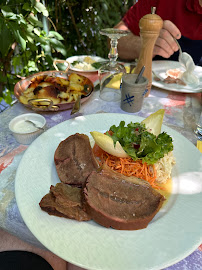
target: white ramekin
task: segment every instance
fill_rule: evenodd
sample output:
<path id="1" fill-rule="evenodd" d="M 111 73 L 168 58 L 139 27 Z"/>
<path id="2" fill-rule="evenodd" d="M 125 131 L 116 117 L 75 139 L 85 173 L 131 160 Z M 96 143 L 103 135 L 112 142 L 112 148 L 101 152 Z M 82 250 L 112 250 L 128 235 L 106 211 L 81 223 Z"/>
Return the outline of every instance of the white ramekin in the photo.
<path id="1" fill-rule="evenodd" d="M 36 130 L 33 125 L 33 131 L 22 131 L 24 130 L 18 131 L 16 129 L 17 125 L 21 122 L 27 120 L 36 121 L 39 127 L 44 128 L 45 128 L 46 123 L 46 119 L 41 115 L 36 113 L 26 113 L 28 114 L 23 114 L 18 116 L 11 120 L 9 124 L 9 128 L 15 138 L 18 143 L 27 145 L 32 143 L 43 131 L 42 129 L 38 129 Z"/>

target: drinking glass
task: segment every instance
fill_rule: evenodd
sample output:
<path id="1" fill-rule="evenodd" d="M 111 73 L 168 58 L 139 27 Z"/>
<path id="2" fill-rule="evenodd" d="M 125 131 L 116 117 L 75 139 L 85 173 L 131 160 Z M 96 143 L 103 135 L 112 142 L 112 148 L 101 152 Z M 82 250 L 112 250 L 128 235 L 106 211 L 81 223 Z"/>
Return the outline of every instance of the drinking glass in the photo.
<path id="1" fill-rule="evenodd" d="M 194 132 L 195 132 L 196 135 L 198 140 L 202 140 L 202 105 L 201 103 L 200 114 L 198 120 L 196 124 L 196 128 Z"/>
<path id="2" fill-rule="evenodd" d="M 124 65 L 116 61 L 118 57 L 118 52 L 117 48 L 118 40 L 120 37 L 125 36 L 130 32 L 128 31 L 111 28 L 108 28 L 100 30 L 100 34 L 108 36 L 110 40 L 110 43 L 111 47 L 108 55 L 109 61 L 99 68 L 98 73 L 100 84 L 100 97 L 102 100 L 110 102 L 111 101 L 119 101 L 121 98 L 121 92 L 120 88 L 121 80 L 122 75 L 127 72 L 126 71 Z"/>

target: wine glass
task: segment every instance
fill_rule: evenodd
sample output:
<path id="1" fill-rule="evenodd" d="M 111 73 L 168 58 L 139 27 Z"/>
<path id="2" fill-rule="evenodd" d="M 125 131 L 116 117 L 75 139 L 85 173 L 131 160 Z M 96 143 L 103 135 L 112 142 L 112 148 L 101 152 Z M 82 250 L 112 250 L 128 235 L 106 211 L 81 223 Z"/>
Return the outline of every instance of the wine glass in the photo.
<path id="1" fill-rule="evenodd" d="M 111 28 L 108 28 L 100 30 L 100 34 L 105 35 L 109 37 L 111 46 L 110 51 L 108 55 L 109 61 L 99 68 L 98 73 L 100 84 L 100 97 L 102 100 L 110 102 L 111 101 L 119 101 L 121 98 L 121 92 L 120 88 L 122 75 L 127 72 L 126 71 L 124 65 L 120 63 L 116 62 L 116 61 L 118 57 L 118 52 L 117 48 L 118 40 L 120 37 L 125 36 L 130 32 L 128 31 Z"/>
<path id="2" fill-rule="evenodd" d="M 200 111 L 199 116 L 196 122 L 196 126 L 194 131 L 196 135 L 198 140 L 202 140 L 202 93 L 201 96 Z"/>

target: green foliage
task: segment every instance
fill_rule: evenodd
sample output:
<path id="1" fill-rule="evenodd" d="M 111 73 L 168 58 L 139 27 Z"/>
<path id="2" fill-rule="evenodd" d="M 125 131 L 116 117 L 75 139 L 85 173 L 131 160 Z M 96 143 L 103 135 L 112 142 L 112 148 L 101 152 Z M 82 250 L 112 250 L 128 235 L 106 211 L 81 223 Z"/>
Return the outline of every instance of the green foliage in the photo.
<path id="1" fill-rule="evenodd" d="M 165 132 L 161 133 L 157 136 L 147 131 L 144 123 L 129 123 L 126 127 L 124 121 L 121 121 L 118 127 L 114 125 L 110 127 L 110 131 L 112 131 L 113 135 L 106 134 L 113 139 L 115 145 L 118 140 L 127 154 L 135 160 L 135 161 L 139 159 L 148 164 L 153 164 L 157 162 L 160 158 L 164 157 L 164 155 L 173 150 L 173 145 L 172 138 Z"/>
<path id="2" fill-rule="evenodd" d="M 41 18 L 45 15 L 45 19 L 49 14 L 45 6 L 41 3 L 34 1 L 25 2 L 24 4 L 19 3 L 19 5 L 12 5 L 13 1 L 9 1 L 10 5 L 1 5 L 0 16 L 0 37 L 1 41 L 0 46 L 0 95 L 1 99 L 3 98 L 10 103 L 15 84 L 21 78 L 37 72 L 52 69 L 52 65 L 54 57 L 67 57 L 66 49 L 63 43 L 63 37 L 58 33 L 54 31 L 45 31 Z"/>
<path id="3" fill-rule="evenodd" d="M 15 83 L 24 77 L 36 72 L 53 69 L 53 59 L 65 59 L 70 56 L 83 54 L 96 55 L 106 58 L 108 53 L 107 38 L 99 34 L 100 29 L 108 27 L 112 27 L 119 22 L 125 12 L 133 3 L 133 1 L 119 0 L 112 1 L 104 0 L 87 0 L 83 1 L 77 0 L 45 0 L 40 1 L 32 0 L 1 0 L 0 14 L 0 102 L 3 97 L 10 104 Z"/>
<path id="4" fill-rule="evenodd" d="M 107 58 L 108 52 L 109 50 L 107 46 L 107 37 L 99 35 L 99 30 L 103 28 L 113 27 L 118 23 L 125 13 L 129 6 L 128 1 L 114 0 L 115 1 L 101 0 L 90 0 L 82 1 L 74 0 L 66 1 L 58 0 L 54 1 L 50 0 L 52 1 L 48 1 L 50 15 L 55 24 L 57 29 L 61 34 L 64 38 L 64 44 L 66 45 L 67 51 L 68 56 L 86 54 L 96 55 Z M 130 2 L 130 7 L 132 4 Z"/>

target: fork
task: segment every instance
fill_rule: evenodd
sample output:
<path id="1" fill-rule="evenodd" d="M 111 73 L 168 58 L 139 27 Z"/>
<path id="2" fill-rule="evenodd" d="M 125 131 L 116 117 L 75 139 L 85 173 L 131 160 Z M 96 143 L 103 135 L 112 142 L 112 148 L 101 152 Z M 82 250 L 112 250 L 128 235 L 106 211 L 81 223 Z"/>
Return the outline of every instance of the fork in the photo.
<path id="1" fill-rule="evenodd" d="M 161 81 L 162 83 L 163 79 L 162 79 L 152 70 L 152 74 L 154 75 L 154 79 L 157 81 Z"/>
<path id="2" fill-rule="evenodd" d="M 180 58 L 181 56 L 182 58 L 182 50 L 180 45 L 176 38 L 174 38 L 175 41 L 179 49 L 179 60 Z"/>
<path id="3" fill-rule="evenodd" d="M 179 55 L 178 59 L 180 63 L 184 65 L 186 68 L 186 61 L 187 60 L 183 59 L 183 53 L 180 45 L 176 38 L 174 38 L 175 41 L 179 49 Z"/>
<path id="4" fill-rule="evenodd" d="M 81 95 L 79 95 L 76 101 L 73 106 L 72 110 L 70 114 L 72 115 L 78 112 L 79 112 L 81 105 Z M 91 94 L 93 89 L 91 85 L 85 85 L 86 89 L 85 87 L 85 92 L 87 93 L 83 94 L 86 98 L 87 97 Z"/>
<path id="5" fill-rule="evenodd" d="M 79 111 L 81 106 L 81 95 L 79 95 L 72 109 L 71 114 L 72 115 Z"/>
<path id="6" fill-rule="evenodd" d="M 188 67 L 189 69 L 192 68 L 193 68 L 194 70 L 195 66 L 192 56 L 185 52 L 182 52 L 181 46 L 180 45 L 176 38 L 174 38 L 175 41 L 179 49 L 179 57 L 178 59 L 181 64 L 183 64 L 187 71 Z"/>

